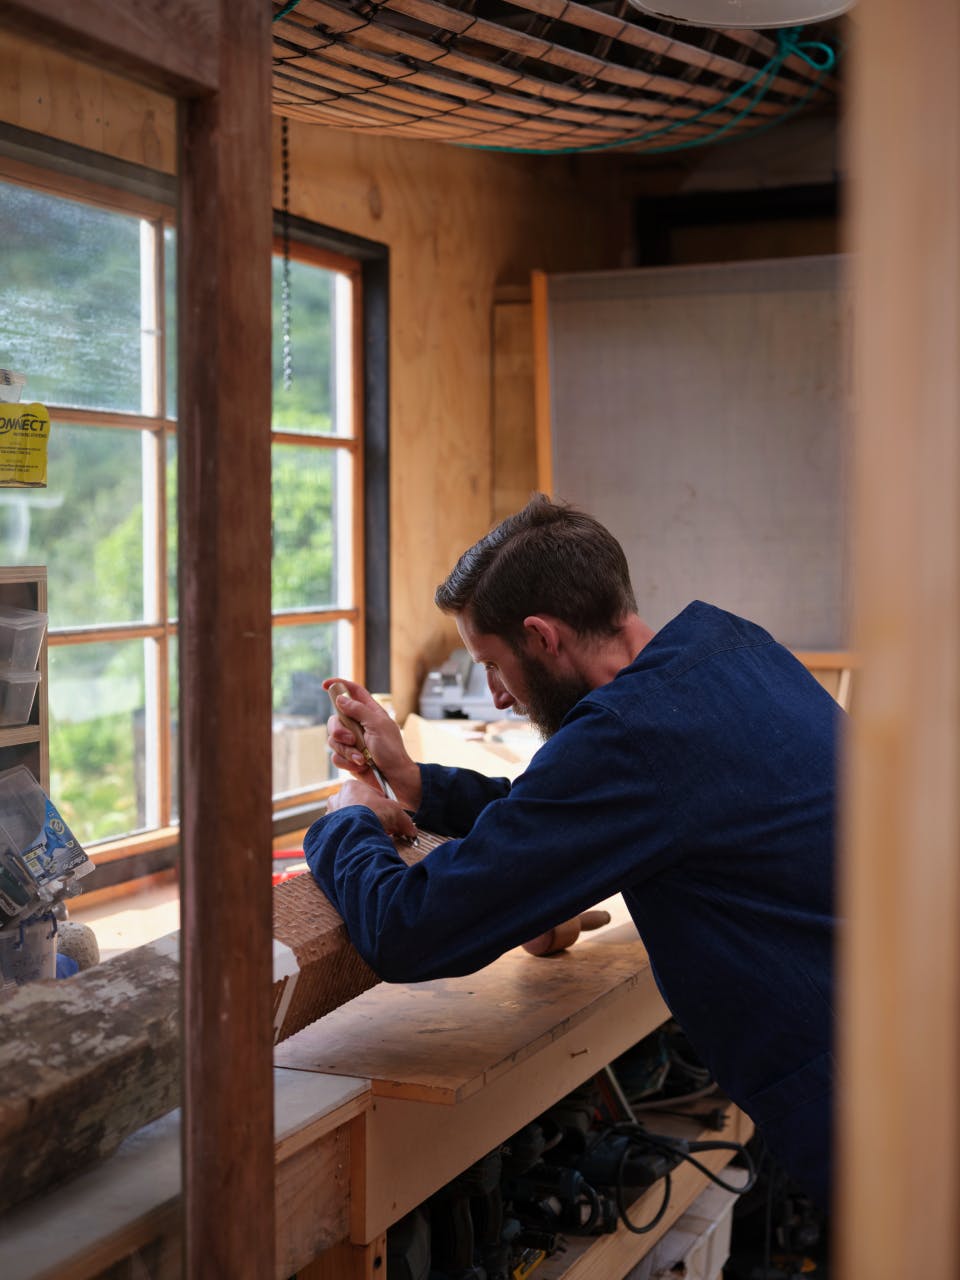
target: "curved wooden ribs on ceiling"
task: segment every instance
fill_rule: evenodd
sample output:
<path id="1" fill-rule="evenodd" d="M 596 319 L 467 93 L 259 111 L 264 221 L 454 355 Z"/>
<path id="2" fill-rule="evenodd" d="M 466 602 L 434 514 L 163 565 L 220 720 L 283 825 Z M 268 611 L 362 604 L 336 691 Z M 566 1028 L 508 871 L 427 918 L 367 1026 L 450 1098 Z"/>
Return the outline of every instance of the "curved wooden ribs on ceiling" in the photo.
<path id="1" fill-rule="evenodd" d="M 298 0 L 293 8 L 273 0 L 273 103 L 278 114 L 349 130 L 453 141 L 469 145 L 546 152 L 623 146 L 646 152 L 688 146 L 719 133 L 743 133 L 769 125 L 810 106 L 829 104 L 838 89 L 832 70 L 823 70 L 824 50 L 813 46 L 810 61 L 800 52 L 782 50 L 777 37 L 752 31 L 708 31 L 640 17 L 624 0 L 590 5 L 568 0 L 354 0 Z M 837 44 L 836 23 L 802 30 L 799 39 Z"/>

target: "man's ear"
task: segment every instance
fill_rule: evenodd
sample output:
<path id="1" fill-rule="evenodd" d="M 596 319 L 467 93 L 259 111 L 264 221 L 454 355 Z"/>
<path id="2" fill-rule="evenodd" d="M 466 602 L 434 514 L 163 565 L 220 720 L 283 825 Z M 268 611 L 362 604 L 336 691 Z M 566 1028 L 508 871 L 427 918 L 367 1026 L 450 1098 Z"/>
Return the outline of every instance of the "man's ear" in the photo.
<path id="1" fill-rule="evenodd" d="M 545 615 L 529 615 L 523 621 L 525 637 L 532 646 L 534 651 L 544 655 L 555 656 L 559 653 L 561 641 L 561 632 L 557 620 Z"/>

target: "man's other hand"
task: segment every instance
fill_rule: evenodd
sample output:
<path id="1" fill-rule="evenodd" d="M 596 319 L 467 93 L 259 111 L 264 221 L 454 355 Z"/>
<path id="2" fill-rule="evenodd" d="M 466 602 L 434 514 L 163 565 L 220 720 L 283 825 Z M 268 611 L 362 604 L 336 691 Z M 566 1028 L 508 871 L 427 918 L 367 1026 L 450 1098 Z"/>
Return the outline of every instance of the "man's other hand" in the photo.
<path id="1" fill-rule="evenodd" d="M 387 834 L 403 838 L 411 841 L 417 838 L 417 829 L 409 815 L 400 804 L 386 798 L 378 788 L 356 780 L 351 780 L 342 784 L 341 789 L 327 800 L 327 809 L 331 812 L 353 805 L 361 805 L 368 808 L 376 815 Z"/>
<path id="2" fill-rule="evenodd" d="M 322 682 L 327 691 L 336 679 L 347 688 L 347 695 L 342 695 L 334 702 L 334 713 L 327 721 L 328 740 L 334 766 L 373 786 L 378 785 L 356 742 L 352 730 L 343 725 L 336 713 L 340 710 L 361 726 L 366 747 L 395 792 L 402 807 L 415 812 L 423 798 L 419 768 L 406 751 L 398 725 L 362 685 L 336 676 Z"/>

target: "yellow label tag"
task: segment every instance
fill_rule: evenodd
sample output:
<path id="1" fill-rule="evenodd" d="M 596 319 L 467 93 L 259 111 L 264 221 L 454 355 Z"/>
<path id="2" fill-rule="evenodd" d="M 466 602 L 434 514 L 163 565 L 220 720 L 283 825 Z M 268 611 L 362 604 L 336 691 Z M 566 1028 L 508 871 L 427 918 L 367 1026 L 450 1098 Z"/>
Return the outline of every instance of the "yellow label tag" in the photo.
<path id="1" fill-rule="evenodd" d="M 46 407 L 38 403 L 24 404 L 0 402 L 0 487 L 44 487 L 47 482 L 47 447 L 50 429 L 50 416 Z"/>

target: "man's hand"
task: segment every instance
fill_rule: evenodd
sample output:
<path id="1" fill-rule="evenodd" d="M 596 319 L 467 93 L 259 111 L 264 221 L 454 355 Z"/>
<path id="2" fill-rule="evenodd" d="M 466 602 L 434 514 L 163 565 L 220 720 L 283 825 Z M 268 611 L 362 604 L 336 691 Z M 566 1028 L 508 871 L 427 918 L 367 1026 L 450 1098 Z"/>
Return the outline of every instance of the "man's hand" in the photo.
<path id="1" fill-rule="evenodd" d="M 360 724 L 368 750 L 393 789 L 402 807 L 413 812 L 418 809 L 423 796 L 419 769 L 404 747 L 399 727 L 363 686 L 351 681 L 333 677 L 323 682 L 327 690 L 336 678 L 347 688 L 349 696 L 343 694 L 336 701 L 333 714 L 327 722 L 328 738 L 334 766 L 352 773 L 355 778 L 375 788 L 378 784 L 355 741 L 352 731 L 341 723 L 336 713 L 338 708 Z"/>
<path id="2" fill-rule="evenodd" d="M 338 792 L 328 798 L 327 805 L 328 811 L 334 811 L 352 805 L 361 805 L 370 809 L 380 821 L 387 834 L 410 840 L 416 839 L 417 829 L 409 815 L 400 804 L 386 798 L 378 788 L 370 786 L 360 781 L 350 780 L 343 784 Z"/>

